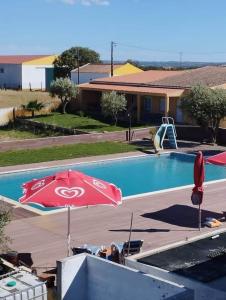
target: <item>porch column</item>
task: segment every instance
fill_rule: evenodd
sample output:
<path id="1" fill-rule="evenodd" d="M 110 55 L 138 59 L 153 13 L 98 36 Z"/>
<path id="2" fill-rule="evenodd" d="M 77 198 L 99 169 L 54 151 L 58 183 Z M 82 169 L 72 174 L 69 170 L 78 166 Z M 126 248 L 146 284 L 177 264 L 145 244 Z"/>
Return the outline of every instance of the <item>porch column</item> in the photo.
<path id="1" fill-rule="evenodd" d="M 168 117 L 169 111 L 169 97 L 166 93 L 165 100 L 165 117 Z"/>
<path id="2" fill-rule="evenodd" d="M 137 122 L 140 122 L 141 114 L 141 95 L 137 94 Z"/>
<path id="3" fill-rule="evenodd" d="M 80 110 L 84 109 L 83 108 L 83 101 L 82 103 L 83 98 L 82 100 L 83 96 L 82 98 L 83 94 L 82 96 L 83 90 L 81 89 L 79 89 L 78 98 L 78 105 Z"/>

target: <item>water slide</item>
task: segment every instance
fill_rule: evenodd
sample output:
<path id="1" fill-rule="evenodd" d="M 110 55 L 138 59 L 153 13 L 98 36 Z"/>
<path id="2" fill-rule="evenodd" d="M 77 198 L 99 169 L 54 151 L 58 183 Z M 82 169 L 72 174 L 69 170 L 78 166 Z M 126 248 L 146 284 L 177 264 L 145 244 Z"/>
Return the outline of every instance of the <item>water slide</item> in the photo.
<path id="1" fill-rule="evenodd" d="M 163 118 L 162 119 L 162 123 L 157 132 L 154 138 L 154 147 L 157 152 L 164 149 L 163 147 L 163 143 L 165 139 L 168 139 L 168 142 L 171 148 L 176 149 L 177 149 L 176 132 L 173 118 L 165 117 Z"/>

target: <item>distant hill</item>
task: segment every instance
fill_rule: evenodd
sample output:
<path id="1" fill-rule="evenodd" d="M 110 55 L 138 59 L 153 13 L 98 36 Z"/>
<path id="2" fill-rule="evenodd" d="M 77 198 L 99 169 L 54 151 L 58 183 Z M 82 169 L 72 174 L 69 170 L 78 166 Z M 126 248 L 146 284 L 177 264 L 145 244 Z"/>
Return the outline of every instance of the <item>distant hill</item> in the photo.
<path id="1" fill-rule="evenodd" d="M 225 64 L 226 64 L 225 62 L 213 63 L 215 62 L 199 62 L 185 61 L 181 62 L 175 61 L 144 61 L 134 60 L 133 62 L 139 65 L 145 69 L 152 67 L 157 68 L 172 69 L 170 68 L 177 69 L 184 68 L 182 69 L 191 68 L 195 68 L 213 65 L 214 66 Z M 114 63 L 124 63 L 124 61 L 114 61 Z M 101 62 L 105 63 L 110 63 L 110 61 L 106 60 Z"/>

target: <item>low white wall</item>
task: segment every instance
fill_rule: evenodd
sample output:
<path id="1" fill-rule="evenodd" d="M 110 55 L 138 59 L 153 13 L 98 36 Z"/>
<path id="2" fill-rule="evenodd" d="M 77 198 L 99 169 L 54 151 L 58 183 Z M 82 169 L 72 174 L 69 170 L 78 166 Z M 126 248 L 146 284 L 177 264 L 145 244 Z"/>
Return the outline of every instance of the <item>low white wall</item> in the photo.
<path id="1" fill-rule="evenodd" d="M 170 281 L 183 286 L 187 288 L 195 290 L 194 291 L 194 299 L 197 300 L 216 299 L 221 300 L 226 299 L 226 293 L 220 291 L 209 287 L 206 285 L 194 280 L 178 275 L 175 273 L 164 270 L 156 267 L 143 264 L 129 258 L 126 259 L 126 264 L 127 266 L 148 274 L 162 278 L 164 280 Z"/>
<path id="2" fill-rule="evenodd" d="M 84 300 L 109 300 L 113 299 L 122 300 L 143 299 L 141 300 L 160 299 L 166 299 L 189 300 L 193 299 L 193 291 L 184 288 L 180 286 L 153 276 L 147 275 L 138 271 L 89 255 L 82 254 L 65 259 L 57 263 L 58 275 L 58 286 L 59 290 L 58 299 L 71 300 L 79 299 Z"/>
<path id="3" fill-rule="evenodd" d="M 80 84 L 85 83 L 91 82 L 90 81 L 95 79 L 109 77 L 109 74 L 107 73 L 87 73 L 80 71 L 79 76 L 79 82 Z M 76 72 L 71 72 L 71 79 L 74 83 L 78 84 L 78 73 Z"/>

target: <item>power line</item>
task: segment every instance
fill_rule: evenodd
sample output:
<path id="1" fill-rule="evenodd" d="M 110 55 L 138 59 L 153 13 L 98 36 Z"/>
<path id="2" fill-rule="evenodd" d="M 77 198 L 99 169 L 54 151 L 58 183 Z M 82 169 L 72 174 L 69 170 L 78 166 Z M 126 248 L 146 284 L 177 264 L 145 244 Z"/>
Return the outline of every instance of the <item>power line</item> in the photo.
<path id="1" fill-rule="evenodd" d="M 125 47 L 133 48 L 147 51 L 154 52 L 169 53 L 178 54 L 178 53 L 194 55 L 215 55 L 226 54 L 226 51 L 221 51 L 203 52 L 191 52 L 183 51 L 169 50 L 153 49 L 130 44 L 126 44 L 119 42 L 117 42 L 117 45 Z"/>

